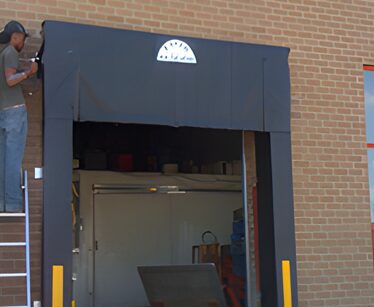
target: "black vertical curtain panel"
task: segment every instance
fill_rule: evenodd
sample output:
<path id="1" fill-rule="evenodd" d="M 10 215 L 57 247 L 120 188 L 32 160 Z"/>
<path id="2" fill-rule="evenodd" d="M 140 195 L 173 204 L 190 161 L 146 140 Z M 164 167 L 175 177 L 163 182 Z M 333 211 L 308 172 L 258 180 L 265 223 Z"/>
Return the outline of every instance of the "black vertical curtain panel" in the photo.
<path id="1" fill-rule="evenodd" d="M 156 34 L 58 22 L 45 22 L 46 43 L 43 61 L 45 65 L 45 107 L 48 115 L 59 118 L 73 118 L 77 121 L 94 121 L 167 125 L 177 127 L 182 126 L 264 131 L 289 131 L 290 93 L 288 58 L 289 48 L 209 40 Z M 157 56 L 160 49 L 167 41 L 177 39 L 183 41 L 195 55 L 196 63 L 183 63 L 158 61 Z M 68 103 L 60 100 L 68 97 Z"/>

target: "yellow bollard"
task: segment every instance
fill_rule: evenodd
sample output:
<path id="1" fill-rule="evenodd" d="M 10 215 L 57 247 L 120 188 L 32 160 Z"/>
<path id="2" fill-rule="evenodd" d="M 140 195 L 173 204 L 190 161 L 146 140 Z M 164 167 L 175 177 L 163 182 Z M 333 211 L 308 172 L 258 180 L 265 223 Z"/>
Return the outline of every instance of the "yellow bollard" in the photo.
<path id="1" fill-rule="evenodd" d="M 63 307 L 63 266 L 59 265 L 53 265 L 52 270 L 52 307 Z"/>
<path id="2" fill-rule="evenodd" d="M 290 261 L 288 260 L 282 260 L 282 267 L 283 287 L 283 291 L 284 303 L 284 307 L 292 307 L 292 295 L 291 282 L 290 265 Z"/>

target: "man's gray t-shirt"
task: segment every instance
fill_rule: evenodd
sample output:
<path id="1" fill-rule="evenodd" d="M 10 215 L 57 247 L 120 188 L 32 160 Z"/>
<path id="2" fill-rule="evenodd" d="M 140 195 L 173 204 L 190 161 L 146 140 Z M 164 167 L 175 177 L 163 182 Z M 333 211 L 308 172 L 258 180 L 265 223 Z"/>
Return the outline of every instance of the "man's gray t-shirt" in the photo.
<path id="1" fill-rule="evenodd" d="M 12 46 L 8 45 L 0 51 L 0 110 L 11 107 L 16 105 L 25 104 L 25 102 L 20 84 L 18 84 L 12 87 L 9 87 L 6 81 L 5 70 L 7 68 L 13 68 L 18 69 L 19 63 L 19 55 L 16 49 Z"/>

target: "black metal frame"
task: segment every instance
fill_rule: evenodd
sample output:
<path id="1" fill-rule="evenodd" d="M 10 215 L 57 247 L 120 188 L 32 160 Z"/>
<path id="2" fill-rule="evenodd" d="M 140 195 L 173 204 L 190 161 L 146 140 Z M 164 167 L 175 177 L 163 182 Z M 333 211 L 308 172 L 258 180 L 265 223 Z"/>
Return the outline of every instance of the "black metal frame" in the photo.
<path id="1" fill-rule="evenodd" d="M 223 48 L 234 54 L 243 66 L 237 65 L 238 80 L 242 80 L 240 85 L 231 84 L 232 91 L 240 91 L 245 87 L 246 73 L 252 66 L 259 71 L 251 72 L 263 79 L 254 90 L 258 93 L 257 98 L 249 103 L 255 107 L 247 120 L 252 123 L 252 118 L 256 125 L 248 124 L 238 112 L 238 123 L 231 123 L 230 127 L 220 126 L 224 128 L 256 131 L 256 151 L 258 186 L 260 251 L 262 300 L 262 307 L 283 306 L 282 269 L 282 260 L 291 260 L 292 299 L 293 306 L 298 306 L 297 295 L 296 260 L 294 218 L 292 186 L 292 174 L 290 128 L 290 96 L 288 62 L 287 64 L 288 49 L 284 48 L 184 38 L 196 45 L 201 44 L 218 51 Z M 44 187 L 43 242 L 43 306 L 51 306 L 52 265 L 64 265 L 64 306 L 71 306 L 72 275 L 71 194 L 72 170 L 72 138 L 73 120 L 79 120 L 79 109 L 81 85 L 79 81 L 81 55 L 73 50 L 86 42 L 72 39 L 71 33 L 78 33 L 80 29 L 103 32 L 103 28 L 59 22 L 46 22 L 44 26 L 46 41 L 43 61 L 45 66 L 44 95 Z M 125 41 L 127 36 L 135 40 L 139 36 L 142 40 L 159 42 L 164 40 L 167 36 L 140 32 L 104 29 L 108 35 L 122 35 Z M 244 105 L 248 98 L 248 92 L 243 91 L 241 96 L 231 98 Z M 249 61 L 248 53 L 254 56 Z M 214 87 L 206 91 L 216 91 Z M 207 121 L 205 127 L 210 127 Z M 215 128 L 223 123 L 218 123 Z"/>

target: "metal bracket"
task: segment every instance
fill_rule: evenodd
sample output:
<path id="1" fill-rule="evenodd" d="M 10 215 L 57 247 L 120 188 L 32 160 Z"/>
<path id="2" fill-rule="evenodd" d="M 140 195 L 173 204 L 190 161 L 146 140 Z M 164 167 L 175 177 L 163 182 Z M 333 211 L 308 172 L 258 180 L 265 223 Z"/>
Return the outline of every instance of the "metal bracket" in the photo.
<path id="1" fill-rule="evenodd" d="M 41 167 L 37 167 L 35 168 L 34 169 L 34 179 L 42 179 L 43 177 L 43 168 Z"/>

